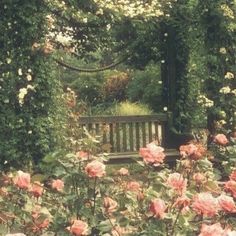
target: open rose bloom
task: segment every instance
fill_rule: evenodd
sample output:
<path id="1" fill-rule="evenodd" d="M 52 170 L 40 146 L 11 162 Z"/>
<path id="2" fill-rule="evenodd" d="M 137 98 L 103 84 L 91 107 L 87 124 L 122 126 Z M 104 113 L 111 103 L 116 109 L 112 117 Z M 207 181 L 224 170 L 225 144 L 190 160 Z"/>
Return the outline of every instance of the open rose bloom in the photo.
<path id="1" fill-rule="evenodd" d="M 156 145 L 154 141 L 146 146 L 146 148 L 140 148 L 139 154 L 143 157 L 144 162 L 147 164 L 160 165 L 162 163 L 163 163 L 165 157 L 164 150 L 162 147 Z"/>
<path id="2" fill-rule="evenodd" d="M 214 140 L 213 141 L 217 144 L 224 146 L 227 144 L 228 144 L 229 140 L 227 138 L 224 134 L 217 134 L 214 138 Z"/>
<path id="3" fill-rule="evenodd" d="M 85 222 L 81 220 L 74 220 L 72 225 L 66 229 L 70 230 L 68 231 L 71 233 L 76 236 L 83 236 L 88 235 L 88 224 Z"/>
<path id="4" fill-rule="evenodd" d="M 187 183 L 187 179 L 184 178 L 181 174 L 177 173 L 173 173 L 171 174 L 170 174 L 167 180 L 167 185 L 170 187 L 180 195 L 181 195 L 186 191 Z"/>
<path id="5" fill-rule="evenodd" d="M 207 192 L 203 192 L 196 195 L 195 195 L 192 206 L 193 209 L 197 214 L 205 216 L 212 217 L 216 215 L 220 209 L 220 206 L 218 200 L 212 196 L 212 194 Z"/>
<path id="6" fill-rule="evenodd" d="M 199 236 L 227 236 L 226 231 L 222 228 L 220 223 L 218 223 L 211 225 L 203 224 L 201 228 L 201 232 L 200 232 Z"/>
<path id="7" fill-rule="evenodd" d="M 105 165 L 102 163 L 96 160 L 92 161 L 92 162 L 87 164 L 85 168 L 85 170 L 88 176 L 91 177 L 97 177 L 99 178 L 104 176 L 106 172 L 105 171 Z"/>
<path id="8" fill-rule="evenodd" d="M 29 173 L 26 173 L 22 171 L 18 171 L 16 176 L 15 177 L 13 181 L 16 186 L 22 189 L 27 189 L 31 186 L 30 185 L 31 178 Z"/>
<path id="9" fill-rule="evenodd" d="M 37 181 L 35 181 L 31 186 L 30 192 L 31 192 L 33 196 L 37 198 L 41 196 L 42 196 L 44 189 L 41 183 Z"/>
<path id="10" fill-rule="evenodd" d="M 163 219 L 165 216 L 165 212 L 167 208 L 167 207 L 164 201 L 163 200 L 158 198 L 159 199 L 155 199 L 151 201 L 149 208 L 150 211 L 156 219 L 157 218 Z"/>
<path id="11" fill-rule="evenodd" d="M 54 180 L 53 180 L 51 185 L 53 189 L 58 190 L 56 191 L 62 192 L 64 188 L 64 182 L 62 180 L 58 179 Z"/>
<path id="12" fill-rule="evenodd" d="M 191 143 L 189 144 L 180 146 L 179 151 L 180 149 L 180 155 L 184 158 L 188 157 L 193 160 L 198 160 L 203 158 L 205 153 L 206 153 L 206 150 L 204 146 L 200 144 L 195 144 Z"/>

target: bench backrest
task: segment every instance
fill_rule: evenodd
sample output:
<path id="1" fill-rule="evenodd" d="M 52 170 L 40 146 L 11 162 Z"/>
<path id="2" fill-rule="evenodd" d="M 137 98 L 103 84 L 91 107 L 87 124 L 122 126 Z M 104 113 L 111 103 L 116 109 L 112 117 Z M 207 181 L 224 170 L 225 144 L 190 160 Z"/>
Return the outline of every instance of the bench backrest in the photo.
<path id="1" fill-rule="evenodd" d="M 168 113 L 162 114 L 150 115 L 128 116 L 84 116 L 80 117 L 79 122 L 82 126 L 86 128 L 90 134 L 94 135 L 101 136 L 103 145 L 107 145 L 111 153 L 136 152 L 138 151 L 140 147 L 145 147 L 149 143 L 155 140 L 159 142 L 159 144 L 165 147 L 166 141 L 166 134 L 168 127 Z"/>

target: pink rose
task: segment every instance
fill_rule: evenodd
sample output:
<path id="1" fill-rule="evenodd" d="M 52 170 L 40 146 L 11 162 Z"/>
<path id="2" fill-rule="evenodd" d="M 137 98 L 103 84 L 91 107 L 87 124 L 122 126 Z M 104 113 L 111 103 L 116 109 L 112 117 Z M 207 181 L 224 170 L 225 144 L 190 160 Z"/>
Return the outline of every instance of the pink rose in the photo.
<path id="1" fill-rule="evenodd" d="M 190 204 L 190 200 L 191 202 L 190 198 L 186 197 L 188 196 L 183 195 L 183 196 L 178 197 L 175 202 L 173 206 L 174 207 L 176 207 L 182 209 L 189 206 Z"/>
<path id="2" fill-rule="evenodd" d="M 225 232 L 223 228 L 222 228 L 220 223 L 215 223 L 217 224 L 209 225 L 203 224 L 201 228 L 201 232 L 200 232 L 199 236 L 224 236 L 225 234 Z"/>
<path id="3" fill-rule="evenodd" d="M 70 232 L 71 233 L 76 236 L 79 236 L 88 235 L 88 226 L 86 222 L 79 220 L 74 220 L 72 225 L 71 226 L 67 228 Z"/>
<path id="4" fill-rule="evenodd" d="M 38 198 L 39 197 L 43 194 L 43 190 L 44 190 L 41 184 L 39 183 L 41 182 L 35 181 L 34 184 L 32 184 L 30 192 L 32 193 L 34 197 Z"/>
<path id="5" fill-rule="evenodd" d="M 26 173 L 22 171 L 19 171 L 18 170 L 17 175 L 14 179 L 13 181 L 16 186 L 22 189 L 28 189 L 30 186 L 30 180 L 31 178 L 29 173 Z"/>
<path id="6" fill-rule="evenodd" d="M 105 165 L 102 163 L 96 160 L 95 160 L 90 163 L 89 162 L 85 168 L 85 170 L 89 177 L 101 177 L 105 175 Z"/>
<path id="7" fill-rule="evenodd" d="M 206 179 L 205 175 L 199 172 L 197 173 L 196 173 L 193 175 L 193 179 L 196 183 L 197 184 L 199 185 L 204 183 L 206 180 Z"/>
<path id="8" fill-rule="evenodd" d="M 190 156 L 194 154 L 197 150 L 197 147 L 193 144 L 187 144 L 189 145 L 184 145 L 180 146 L 180 154 L 185 157 L 186 156 Z"/>
<path id="9" fill-rule="evenodd" d="M 236 181 L 236 170 L 234 170 L 229 177 L 230 179 L 231 180 Z"/>
<path id="10" fill-rule="evenodd" d="M 220 206 L 224 211 L 232 213 L 232 212 L 236 212 L 236 208 L 233 198 L 226 195 L 222 195 L 218 197 L 218 201 Z"/>
<path id="11" fill-rule="evenodd" d="M 62 180 L 58 179 L 54 180 L 53 180 L 51 185 L 53 189 L 58 190 L 56 191 L 62 192 L 64 188 L 64 182 Z"/>
<path id="12" fill-rule="evenodd" d="M 89 153 L 84 151 L 78 151 L 76 154 L 76 158 L 79 159 L 84 160 L 88 159 L 89 155 Z"/>
<path id="13" fill-rule="evenodd" d="M 192 207 L 195 212 L 200 215 L 211 217 L 215 216 L 220 208 L 219 204 L 216 198 L 213 197 L 211 193 L 205 192 L 204 193 L 200 193 L 195 196 L 193 202 Z"/>
<path id="14" fill-rule="evenodd" d="M 229 142 L 227 138 L 224 134 L 218 134 L 215 136 L 213 141 L 218 144 L 223 146 L 227 144 Z"/>
<path id="15" fill-rule="evenodd" d="M 164 152 L 163 154 L 164 149 L 162 147 L 158 146 L 153 142 L 149 144 L 148 144 L 146 148 L 140 148 L 139 154 L 143 157 L 145 163 L 147 164 L 151 164 L 158 165 L 162 163 L 163 163 L 165 156 Z"/>
<path id="16" fill-rule="evenodd" d="M 121 168 L 118 172 L 120 175 L 125 176 L 129 175 L 129 170 L 125 168 Z"/>
<path id="17" fill-rule="evenodd" d="M 116 211 L 118 204 L 116 201 L 109 197 L 105 197 L 103 201 L 103 205 L 107 213 L 111 213 L 115 211 Z"/>
<path id="18" fill-rule="evenodd" d="M 233 196 L 235 199 L 236 197 L 236 181 L 230 180 L 231 181 L 227 181 L 225 184 L 225 190 L 230 192 Z"/>
<path id="19" fill-rule="evenodd" d="M 138 192 L 139 191 L 141 187 L 139 183 L 135 181 L 130 181 L 132 182 L 128 182 L 126 188 L 128 191 L 134 192 Z"/>
<path id="20" fill-rule="evenodd" d="M 149 209 L 152 214 L 153 212 L 153 216 L 156 218 L 158 218 L 163 219 L 165 215 L 165 210 L 166 212 L 167 206 L 166 207 L 165 202 L 161 199 L 155 199 L 151 201 Z"/>
<path id="21" fill-rule="evenodd" d="M 171 174 L 170 174 L 167 180 L 167 185 L 171 187 L 173 190 L 177 191 L 177 193 L 181 195 L 186 191 L 187 183 L 187 179 L 184 179 L 182 175 L 178 173 L 173 173 Z"/>
<path id="22" fill-rule="evenodd" d="M 200 144 L 195 144 L 189 143 L 191 144 L 185 145 L 180 146 L 180 155 L 184 157 L 188 157 L 194 160 L 198 160 L 202 158 L 204 155 L 206 151 L 206 149 Z"/>

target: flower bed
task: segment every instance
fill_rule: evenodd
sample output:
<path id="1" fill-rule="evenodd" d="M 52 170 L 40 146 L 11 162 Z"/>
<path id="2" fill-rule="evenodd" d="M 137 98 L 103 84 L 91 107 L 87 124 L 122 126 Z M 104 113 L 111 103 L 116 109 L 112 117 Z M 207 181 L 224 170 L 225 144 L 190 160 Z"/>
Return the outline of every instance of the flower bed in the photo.
<path id="1" fill-rule="evenodd" d="M 212 164 L 209 160 L 211 156 L 202 145 L 193 143 L 180 147 L 181 160 L 177 164 L 176 168 L 172 170 L 166 168 L 164 149 L 158 146 L 154 142 L 139 150 L 144 161 L 139 162 L 141 171 L 140 176 L 132 175 L 129 169 L 123 167 L 118 170 L 107 170 L 108 166 L 104 165 L 104 156 L 97 157 L 81 150 L 75 154 L 58 155 L 47 156 L 41 166 L 45 174 L 31 174 L 21 171 L 1 174 L 0 203 L 1 208 L 0 219 L 0 234 L 5 235 L 65 235 L 102 235 L 106 236 L 137 235 L 171 235 L 225 236 L 236 235 L 235 226 L 236 207 L 235 203 L 236 193 L 236 170 L 233 170 L 225 183 L 219 183 L 215 176 Z M 221 148 L 226 148 L 227 143 L 221 136 L 216 136 L 213 142 Z M 108 177 L 107 172 L 113 173 Z"/>

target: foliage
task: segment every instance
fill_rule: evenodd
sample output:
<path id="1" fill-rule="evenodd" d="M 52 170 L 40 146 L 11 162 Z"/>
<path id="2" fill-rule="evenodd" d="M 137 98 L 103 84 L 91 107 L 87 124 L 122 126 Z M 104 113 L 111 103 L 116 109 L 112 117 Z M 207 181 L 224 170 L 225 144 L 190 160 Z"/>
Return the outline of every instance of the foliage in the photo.
<path id="1" fill-rule="evenodd" d="M 29 164 L 33 160 L 36 162 L 57 145 L 59 140 L 58 131 L 57 127 L 61 127 L 60 110 L 63 110 L 63 103 L 61 100 L 60 87 L 50 54 L 53 50 L 45 39 L 45 35 L 47 32 L 47 23 L 46 19 L 47 11 L 44 2 L 33 1 L 29 3 L 25 1 L 19 4 L 18 1 L 13 0 L 11 1 L 2 1 L 0 25 L 1 30 L 0 43 L 0 76 L 1 92 L 0 96 L 1 100 L 0 105 L 1 114 L 0 123 L 0 157 L 1 159 L 0 168 L 12 166 L 24 166 Z"/>
<path id="2" fill-rule="evenodd" d="M 235 16 L 236 6 L 235 1 L 205 1 L 207 2 L 200 1 L 198 5 L 198 10 L 202 13 L 199 21 L 203 30 L 204 50 L 206 79 L 202 89 L 206 94 L 208 98 L 214 102 L 215 106 L 208 111 L 208 129 L 213 133 L 217 132 L 216 124 L 220 117 L 221 107 L 225 107 L 227 109 L 231 106 L 230 110 L 226 110 L 228 129 L 234 130 L 235 123 L 229 119 L 233 119 L 234 115 L 232 111 L 232 106 L 230 100 L 234 103 L 232 97 L 227 95 L 223 96 L 219 96 L 219 92 L 221 88 L 228 85 L 228 81 L 224 79 L 225 75 L 229 72 L 235 74 L 235 34 Z M 231 86 L 235 87 L 235 83 L 232 82 Z M 227 103 L 230 103 L 228 108 Z"/>
<path id="3" fill-rule="evenodd" d="M 108 101 L 112 102 L 113 101 L 121 101 L 125 100 L 126 96 L 126 89 L 130 79 L 128 74 L 124 72 L 115 72 L 114 70 L 113 74 L 105 78 L 105 82 L 103 86 L 103 90 L 102 92 L 103 98 L 105 102 Z"/>
<path id="4" fill-rule="evenodd" d="M 155 64 L 148 64 L 143 71 L 139 70 L 135 70 L 133 73 L 132 78 L 128 85 L 127 92 L 129 100 L 133 102 L 139 102 L 149 105 L 154 111 L 158 112 L 163 110 L 162 93 L 162 88 L 163 90 L 159 66 Z"/>

